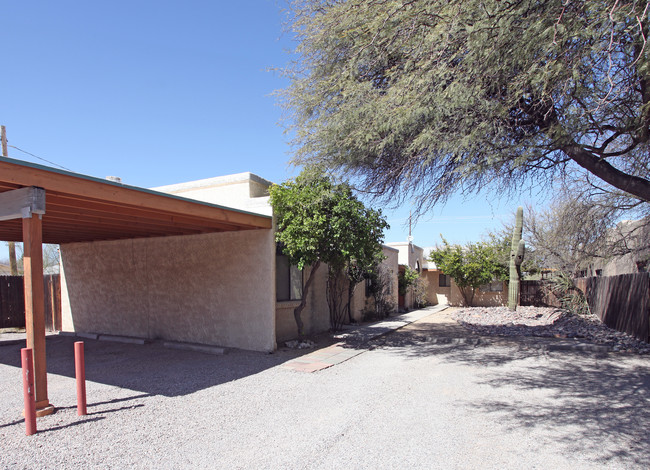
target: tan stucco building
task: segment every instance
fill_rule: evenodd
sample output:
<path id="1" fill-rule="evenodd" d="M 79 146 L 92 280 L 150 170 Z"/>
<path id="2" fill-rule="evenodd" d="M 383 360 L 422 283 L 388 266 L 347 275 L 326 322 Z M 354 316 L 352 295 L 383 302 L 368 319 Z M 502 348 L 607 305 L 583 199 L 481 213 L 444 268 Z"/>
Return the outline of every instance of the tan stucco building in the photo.
<path id="1" fill-rule="evenodd" d="M 429 256 L 434 247 L 423 248 L 411 242 L 397 242 L 386 244 L 392 248 L 398 250 L 398 261 L 400 270 L 407 266 L 420 273 L 420 277 L 426 279 L 426 300 L 429 305 L 446 304 L 452 306 L 463 306 L 464 300 L 460 289 L 456 284 L 451 276 L 446 275 L 436 267 L 435 263 L 429 260 Z M 501 282 L 494 282 L 475 290 L 473 301 L 473 306 L 501 306 L 507 304 L 507 283 Z M 411 288 L 404 297 L 400 297 L 400 308 L 408 310 L 414 308 L 414 296 Z"/>
<path id="2" fill-rule="evenodd" d="M 429 256 L 434 247 L 428 247 L 423 249 L 424 257 L 424 265 L 423 276 L 428 280 L 427 291 L 427 296 L 429 303 L 433 305 L 440 304 L 447 304 L 451 306 L 464 306 L 464 299 L 460 290 L 451 276 L 445 275 L 441 270 L 436 267 L 435 263 L 429 260 Z M 475 306 L 482 306 L 486 307 L 497 306 L 502 306 L 507 304 L 507 282 L 496 281 L 482 286 L 475 290 L 472 304 Z"/>
<path id="3" fill-rule="evenodd" d="M 118 335 L 213 345 L 264 351 L 273 351 L 278 343 L 298 336 L 292 310 L 300 301 L 303 282 L 308 276 L 287 264 L 277 252 L 273 229 L 233 232 L 61 244 L 62 284 L 62 322 L 64 331 Z M 247 213 L 272 216 L 268 193 L 270 182 L 250 172 L 154 188 L 154 191 L 226 207 Z M 307 335 L 329 329 L 329 312 L 325 295 L 326 266 L 321 266 L 302 314 Z M 365 310 L 373 308 L 362 283 L 356 289 L 352 309 L 354 320 L 360 320 Z M 384 269 L 394 274 L 394 285 L 389 291 L 397 306 L 397 250 L 385 247 Z"/>

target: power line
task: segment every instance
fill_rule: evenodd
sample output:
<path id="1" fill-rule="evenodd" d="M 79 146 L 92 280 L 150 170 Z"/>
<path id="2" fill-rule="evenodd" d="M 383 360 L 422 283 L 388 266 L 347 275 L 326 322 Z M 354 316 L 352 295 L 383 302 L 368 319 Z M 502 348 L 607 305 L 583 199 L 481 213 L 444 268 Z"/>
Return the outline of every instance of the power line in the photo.
<path id="1" fill-rule="evenodd" d="M 8 146 L 26 154 L 38 159 L 56 166 L 62 169 L 73 172 L 69 169 L 63 166 L 56 163 L 40 157 L 31 153 L 21 149 L 13 145 L 8 145 Z"/>

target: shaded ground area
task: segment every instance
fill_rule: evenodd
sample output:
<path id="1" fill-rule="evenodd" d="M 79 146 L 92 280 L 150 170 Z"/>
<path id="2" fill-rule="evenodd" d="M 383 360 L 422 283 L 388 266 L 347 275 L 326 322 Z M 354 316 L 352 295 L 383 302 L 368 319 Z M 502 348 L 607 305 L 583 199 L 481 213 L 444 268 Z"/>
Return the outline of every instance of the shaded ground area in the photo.
<path id="1" fill-rule="evenodd" d="M 230 354 L 222 355 L 204 354 L 166 348 L 158 342 L 142 345 L 93 340 L 84 340 L 86 367 L 86 377 L 88 381 L 139 392 L 148 395 L 181 396 L 254 374 L 278 365 L 305 352 L 285 350 L 272 354 L 230 350 Z M 79 338 L 53 335 L 47 337 L 47 374 L 74 379 L 74 344 Z M 24 344 L 19 343 L 0 346 L 0 363 L 20 369 L 20 349 Z"/>
<path id="2" fill-rule="evenodd" d="M 0 468 L 188 468 L 386 469 L 403 468 L 436 469 L 497 468 L 644 469 L 650 459 L 650 438 L 646 428 L 650 418 L 650 362 L 647 356 L 551 349 L 516 339 L 485 340 L 465 330 L 443 313 L 436 313 L 366 344 L 363 352 L 330 368 L 307 374 L 278 367 L 299 356 L 292 350 L 269 355 L 235 350 L 221 356 L 135 345 L 87 342 L 89 417 L 76 417 L 71 340 L 48 341 L 50 400 L 60 409 L 53 415 L 38 420 L 39 434 L 26 438 L 21 414 L 22 394 L 16 347 L 0 346 L 0 439 L 3 443 Z"/>
<path id="3" fill-rule="evenodd" d="M 375 342 L 375 347 L 412 360 L 435 358 L 449 365 L 461 368 L 468 367 L 477 371 L 476 385 L 503 392 L 493 396 L 485 395 L 464 404 L 484 418 L 497 419 L 511 431 L 524 434 L 536 430 L 545 429 L 551 437 L 550 442 L 584 457 L 592 453 L 601 454 L 603 468 L 615 467 L 621 461 L 627 461 L 628 468 L 646 468 L 650 459 L 650 435 L 647 431 L 647 421 L 650 416 L 650 361 L 648 356 L 612 352 L 587 341 L 537 337 L 481 336 L 454 321 L 454 308 L 421 320 Z M 525 395 L 540 397 L 531 401 L 526 400 Z"/>

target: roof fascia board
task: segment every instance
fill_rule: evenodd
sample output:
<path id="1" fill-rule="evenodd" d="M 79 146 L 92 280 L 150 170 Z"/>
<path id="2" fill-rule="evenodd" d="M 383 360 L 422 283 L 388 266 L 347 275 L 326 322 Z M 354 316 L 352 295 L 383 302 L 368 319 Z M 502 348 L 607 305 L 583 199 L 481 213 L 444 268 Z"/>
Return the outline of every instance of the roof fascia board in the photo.
<path id="1" fill-rule="evenodd" d="M 23 186 L 38 186 L 50 190 L 78 196 L 85 199 L 94 198 L 109 201 L 115 203 L 163 211 L 181 213 L 198 217 L 215 218 L 215 211 L 222 220 L 256 228 L 272 228 L 272 217 L 226 207 L 147 189 L 124 184 L 12 159 L 5 157 L 0 157 L 0 180 Z"/>

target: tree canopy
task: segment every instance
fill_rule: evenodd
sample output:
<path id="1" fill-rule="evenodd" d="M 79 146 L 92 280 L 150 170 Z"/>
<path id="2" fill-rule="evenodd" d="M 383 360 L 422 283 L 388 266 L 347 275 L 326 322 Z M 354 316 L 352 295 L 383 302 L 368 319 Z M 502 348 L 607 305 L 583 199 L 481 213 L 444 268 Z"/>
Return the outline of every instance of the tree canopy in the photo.
<path id="1" fill-rule="evenodd" d="M 419 208 L 444 200 L 453 192 L 472 193 L 487 185 L 496 190 L 517 190 L 524 184 L 551 184 L 556 178 L 576 170 L 585 171 L 645 202 L 650 200 L 650 55 L 647 1 L 589 0 L 580 2 L 521 0 L 346 0 L 294 0 L 289 25 L 297 40 L 296 60 L 287 71 L 292 83 L 282 94 L 290 129 L 295 134 L 296 163 L 317 163 L 353 179 L 362 187 L 380 197 L 411 197 Z"/>
<path id="2" fill-rule="evenodd" d="M 310 267 L 310 274 L 304 288 L 303 300 L 294 313 L 300 335 L 303 334 L 300 314 L 305 305 L 308 290 L 313 280 L 313 276 L 321 263 L 327 263 L 330 273 L 340 274 L 344 272 L 355 285 L 359 282 L 359 274 L 373 269 L 382 255 L 383 230 L 389 226 L 379 211 L 367 207 L 354 196 L 349 185 L 343 183 L 335 184 L 327 177 L 315 171 L 305 170 L 296 179 L 270 187 L 270 200 L 276 221 L 276 240 L 291 263 L 302 269 Z"/>

